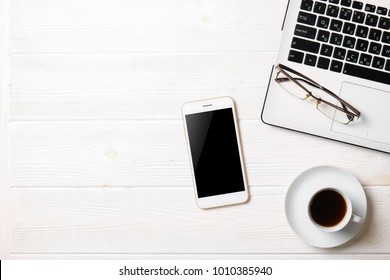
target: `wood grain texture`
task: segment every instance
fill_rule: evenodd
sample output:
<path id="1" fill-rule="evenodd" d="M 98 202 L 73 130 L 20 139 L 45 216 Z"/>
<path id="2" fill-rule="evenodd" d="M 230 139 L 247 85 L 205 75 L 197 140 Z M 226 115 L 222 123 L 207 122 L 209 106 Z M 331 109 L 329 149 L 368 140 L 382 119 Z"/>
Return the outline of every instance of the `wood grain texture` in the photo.
<path id="1" fill-rule="evenodd" d="M 49 187 L 64 186 L 191 186 L 191 177 L 182 121 L 96 121 L 82 122 L 76 121 L 54 122 L 12 122 L 10 127 L 11 155 L 11 185 L 16 186 L 45 186 Z M 240 121 L 240 128 L 249 185 L 287 185 L 302 171 L 315 165 L 335 165 L 353 173 L 365 185 L 390 185 L 390 155 L 335 142 L 275 128 L 262 124 L 260 120 Z"/>
<path id="2" fill-rule="evenodd" d="M 9 144 L 8 139 L 9 135 L 8 131 L 9 123 L 9 45 L 9 29 L 8 0 L 0 0 L 0 258 L 1 260 L 5 259 L 9 251 L 9 216 L 10 210 L 9 167 Z"/>
<path id="3" fill-rule="evenodd" d="M 258 53 L 180 54 L 141 54 L 35 55 L 11 56 L 11 66 L 10 119 L 15 120 L 39 120 L 118 119 L 181 119 L 180 107 L 189 101 L 228 95 L 233 97 L 238 105 L 238 113 L 242 119 L 259 119 L 264 96 L 272 66 L 276 58 L 276 52 Z"/>
<path id="4" fill-rule="evenodd" d="M 387 218 L 390 214 L 390 189 L 386 187 L 366 187 L 371 212 L 365 231 L 348 245 L 333 249 L 319 249 L 307 245 L 296 236 L 286 221 L 283 204 L 286 187 L 258 187 L 251 189 L 251 202 L 242 205 L 205 211 L 195 207 L 192 188 L 114 188 L 55 189 L 47 188 L 12 188 L 13 204 L 19 206 L 15 208 L 12 229 L 12 254 L 91 254 L 95 253 L 110 254 L 161 254 L 165 253 L 174 254 L 186 253 L 192 254 L 316 254 L 326 258 L 326 254 L 366 254 L 389 255 L 390 237 L 390 222 Z"/>
<path id="5" fill-rule="evenodd" d="M 251 0 L 236 1 L 232 0 L 221 1 L 217 0 L 114 0 L 110 1 L 98 0 L 12 0 L 11 5 L 11 50 L 12 54 L 21 53 L 106 52 L 160 52 L 263 51 L 274 50 L 279 46 L 280 33 L 274 31 L 281 28 L 287 0 L 269 0 L 265 1 Z"/>
<path id="6" fill-rule="evenodd" d="M 281 34 L 280 29 L 288 0 L 111 0 L 10 0 L 10 9 L 0 9 L 0 35 L 10 31 L 9 37 L 0 36 L 0 76 L 1 82 L 0 109 L 0 208 L 0 258 L 125 258 L 292 258 L 366 258 L 375 259 L 390 258 L 390 188 L 390 155 L 266 126 L 259 119 L 271 67 L 275 60 Z M 200 210 L 195 205 L 180 109 L 183 102 L 230 94 L 236 101 L 248 179 L 251 189 L 251 201 L 246 204 L 207 211 Z M 355 175 L 365 187 L 369 202 L 370 212 L 366 230 L 351 243 L 336 249 L 326 250 L 309 247 L 293 233 L 284 216 L 284 196 L 288 185 L 300 172 L 316 165 L 334 165 L 345 169 Z M 0 0 L 1 5 L 9 1 Z"/>

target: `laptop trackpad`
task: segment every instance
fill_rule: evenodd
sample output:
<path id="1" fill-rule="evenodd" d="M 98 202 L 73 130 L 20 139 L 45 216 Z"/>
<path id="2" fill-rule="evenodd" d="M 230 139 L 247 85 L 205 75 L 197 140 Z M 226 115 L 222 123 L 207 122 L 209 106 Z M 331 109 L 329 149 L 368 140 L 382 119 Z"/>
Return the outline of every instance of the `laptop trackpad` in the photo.
<path id="1" fill-rule="evenodd" d="M 340 97 L 348 102 L 361 112 L 361 116 L 358 120 L 346 125 L 333 122 L 331 130 L 335 132 L 341 133 L 378 142 L 386 144 L 390 144 L 390 132 L 389 128 L 390 112 L 390 92 L 380 90 L 346 82 L 343 82 L 341 90 Z"/>

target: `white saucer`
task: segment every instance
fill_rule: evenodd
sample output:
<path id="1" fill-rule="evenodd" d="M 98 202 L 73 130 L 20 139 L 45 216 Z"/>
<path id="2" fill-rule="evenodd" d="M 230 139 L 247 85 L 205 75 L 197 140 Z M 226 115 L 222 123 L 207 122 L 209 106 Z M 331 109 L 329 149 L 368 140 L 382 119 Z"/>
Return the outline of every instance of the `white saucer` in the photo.
<path id="1" fill-rule="evenodd" d="M 286 195 L 285 204 L 285 211 L 288 222 L 297 235 L 303 239 L 307 243 L 315 247 L 328 248 L 339 246 L 349 241 L 358 234 L 364 223 L 367 212 L 367 199 L 363 188 L 354 176 L 341 169 L 330 166 L 319 166 L 307 170 L 300 174 L 291 184 Z M 333 187 L 338 188 L 347 194 L 351 200 L 353 207 L 353 213 L 361 217 L 362 221 L 360 224 L 351 222 L 343 229 L 337 232 L 331 233 L 322 231 L 312 224 L 308 214 L 307 207 L 310 198 L 315 192 L 324 187 Z"/>

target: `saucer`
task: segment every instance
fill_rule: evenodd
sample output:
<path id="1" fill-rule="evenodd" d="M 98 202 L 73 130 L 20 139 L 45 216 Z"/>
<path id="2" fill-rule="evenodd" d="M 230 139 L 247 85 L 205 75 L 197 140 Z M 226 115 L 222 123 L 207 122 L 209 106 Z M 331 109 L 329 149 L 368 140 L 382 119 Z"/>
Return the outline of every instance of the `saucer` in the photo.
<path id="1" fill-rule="evenodd" d="M 330 166 L 319 166 L 307 170 L 300 174 L 290 185 L 285 198 L 285 211 L 287 219 L 291 227 L 298 236 L 307 243 L 313 246 L 323 248 L 329 248 L 339 246 L 349 241 L 358 234 L 364 223 L 367 213 L 367 199 L 363 188 L 354 176 L 341 169 Z M 307 212 L 308 203 L 313 194 L 324 187 L 334 187 L 339 189 L 350 197 L 353 207 L 353 213 L 361 217 L 363 222 L 359 223 L 350 222 L 345 228 L 337 232 L 324 232 L 317 228 L 311 221 Z"/>

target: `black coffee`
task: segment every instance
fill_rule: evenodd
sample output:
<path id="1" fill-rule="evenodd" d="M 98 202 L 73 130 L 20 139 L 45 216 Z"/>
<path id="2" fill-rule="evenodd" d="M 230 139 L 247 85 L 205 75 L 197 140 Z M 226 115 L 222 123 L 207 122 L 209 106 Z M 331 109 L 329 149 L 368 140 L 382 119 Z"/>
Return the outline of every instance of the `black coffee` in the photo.
<path id="1" fill-rule="evenodd" d="M 336 225 L 341 222 L 345 215 L 347 211 L 347 205 L 345 200 L 341 194 L 336 191 L 329 189 L 318 192 L 315 196 L 314 196 L 309 207 L 310 214 L 313 220 L 318 224 L 325 227 L 331 227 Z"/>

